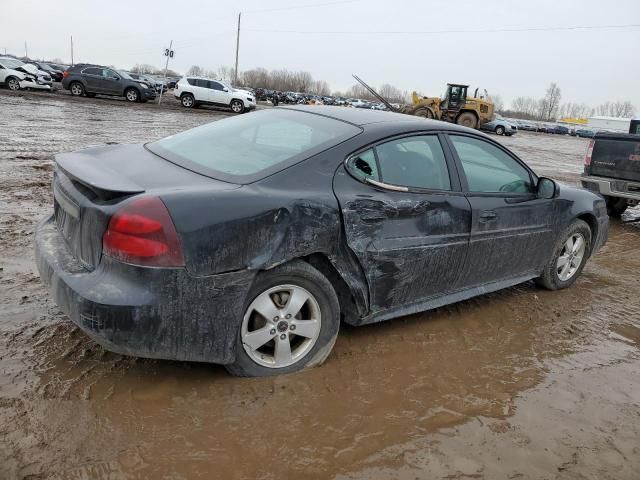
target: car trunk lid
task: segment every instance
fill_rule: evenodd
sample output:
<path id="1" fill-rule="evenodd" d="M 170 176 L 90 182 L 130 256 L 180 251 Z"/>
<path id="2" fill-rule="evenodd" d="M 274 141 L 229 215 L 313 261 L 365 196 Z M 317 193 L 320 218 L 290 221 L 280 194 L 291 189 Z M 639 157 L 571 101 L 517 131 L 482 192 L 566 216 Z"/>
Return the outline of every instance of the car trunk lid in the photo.
<path id="1" fill-rule="evenodd" d="M 88 270 L 92 270 L 99 264 L 102 253 L 102 238 L 111 217 L 120 207 L 123 201 L 140 194 L 155 194 L 159 196 L 164 192 L 188 188 L 233 189 L 238 185 L 208 178 L 175 165 L 147 151 L 143 145 L 117 145 L 87 148 L 78 152 L 57 155 L 53 184 L 55 221 L 70 249 Z"/>

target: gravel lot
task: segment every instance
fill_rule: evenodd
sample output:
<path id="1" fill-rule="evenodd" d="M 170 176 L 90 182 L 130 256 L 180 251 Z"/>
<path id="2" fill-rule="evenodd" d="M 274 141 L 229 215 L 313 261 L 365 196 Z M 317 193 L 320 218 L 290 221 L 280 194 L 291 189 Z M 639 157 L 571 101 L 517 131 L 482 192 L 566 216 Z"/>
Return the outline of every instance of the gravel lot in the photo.
<path id="1" fill-rule="evenodd" d="M 541 291 L 530 283 L 427 313 L 360 328 L 343 327 L 333 353 L 324 366 L 293 375 L 263 379 L 234 379 L 218 366 L 128 358 L 107 352 L 92 342 L 49 301 L 34 264 L 32 246 L 34 224 L 53 208 L 50 188 L 53 154 L 95 144 L 143 142 L 223 117 L 223 112 L 204 109 L 188 111 L 174 106 L 130 105 L 118 100 L 75 98 L 59 95 L 0 93 L 0 478 L 109 479 L 249 479 L 320 478 L 365 479 L 501 478 L 638 479 L 640 462 L 640 227 L 612 220 L 609 244 L 590 262 L 574 288 L 558 292 Z M 587 142 L 582 139 L 521 132 L 512 138 L 499 138 L 539 172 L 569 183 L 577 183 Z M 625 219 L 640 216 L 639 208 L 628 212 Z"/>

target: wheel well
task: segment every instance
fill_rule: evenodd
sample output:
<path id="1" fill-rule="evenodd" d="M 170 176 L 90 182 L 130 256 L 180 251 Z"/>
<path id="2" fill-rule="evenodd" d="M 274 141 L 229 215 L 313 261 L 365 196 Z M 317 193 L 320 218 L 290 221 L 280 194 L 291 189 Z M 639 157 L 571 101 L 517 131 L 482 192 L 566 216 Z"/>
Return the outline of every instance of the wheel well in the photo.
<path id="1" fill-rule="evenodd" d="M 340 306 L 342 321 L 346 317 L 359 317 L 358 311 L 349 287 L 337 270 L 325 255 L 321 253 L 315 253 L 308 256 L 301 258 L 322 273 L 329 281 L 332 285 L 338 298 Z"/>
<path id="2" fill-rule="evenodd" d="M 578 216 L 577 218 L 586 222 L 589 227 L 591 231 L 592 237 L 591 245 L 590 247 L 593 251 L 594 242 L 597 236 L 598 232 L 598 224 L 597 220 L 593 214 L 585 213 Z M 591 251 L 588 253 L 591 254 Z"/>
<path id="3" fill-rule="evenodd" d="M 180 96 L 180 98 L 184 98 L 183 97 L 188 95 L 194 98 L 195 98 L 193 94 L 190 92 L 183 92 Z"/>
<path id="4" fill-rule="evenodd" d="M 238 101 L 242 103 L 244 107 L 244 101 L 242 99 L 236 98 L 232 98 L 231 102 L 230 100 L 230 106 L 234 101 Z"/>
<path id="5" fill-rule="evenodd" d="M 136 87 L 132 86 L 129 86 L 125 88 L 124 93 L 128 92 L 129 90 L 133 90 L 137 91 L 139 96 L 141 95 L 141 94 L 140 90 Z"/>

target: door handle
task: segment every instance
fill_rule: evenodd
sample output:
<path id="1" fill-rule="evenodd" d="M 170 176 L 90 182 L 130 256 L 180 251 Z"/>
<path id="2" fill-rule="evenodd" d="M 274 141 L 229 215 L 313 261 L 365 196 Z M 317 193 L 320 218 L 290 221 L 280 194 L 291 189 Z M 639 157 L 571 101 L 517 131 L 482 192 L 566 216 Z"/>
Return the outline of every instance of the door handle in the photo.
<path id="1" fill-rule="evenodd" d="M 491 221 L 496 219 L 497 215 L 495 212 L 491 211 L 483 211 L 479 216 L 480 221 L 482 222 L 486 222 Z"/>
<path id="2" fill-rule="evenodd" d="M 361 214 L 360 218 L 363 222 L 367 223 L 378 222 L 382 221 L 388 218 L 388 216 L 387 216 L 382 213 L 370 212 L 372 213 L 365 213 Z"/>

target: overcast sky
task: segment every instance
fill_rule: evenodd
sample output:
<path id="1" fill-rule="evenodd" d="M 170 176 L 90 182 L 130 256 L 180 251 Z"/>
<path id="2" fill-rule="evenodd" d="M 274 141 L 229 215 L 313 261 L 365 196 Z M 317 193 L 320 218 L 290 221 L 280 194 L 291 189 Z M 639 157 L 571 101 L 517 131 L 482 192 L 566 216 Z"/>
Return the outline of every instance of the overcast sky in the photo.
<path id="1" fill-rule="evenodd" d="M 114 0 L 1 0 L 0 21 L 0 52 L 24 55 L 26 39 L 30 57 L 70 60 L 69 35 L 74 35 L 75 60 L 129 68 L 138 63 L 163 65 L 162 51 L 173 38 L 175 55 L 168 66 L 183 73 L 194 63 L 212 71 L 223 65 L 232 66 L 235 60 L 236 24 L 238 12 L 242 11 L 239 70 L 257 67 L 310 71 L 314 78 L 328 80 L 333 90 L 346 88 L 353 84 L 352 72 L 374 85 L 385 83 L 431 95 L 441 95 L 447 82 L 466 83 L 501 95 L 507 104 L 518 95 L 541 97 L 549 83 L 556 80 L 562 90 L 562 101 L 584 102 L 594 106 L 608 100 L 631 100 L 640 111 L 640 0 L 456 0 L 314 0 L 228 1 L 180 0 L 128 1 Z M 592 27 L 616 27 L 567 29 L 571 27 Z"/>

